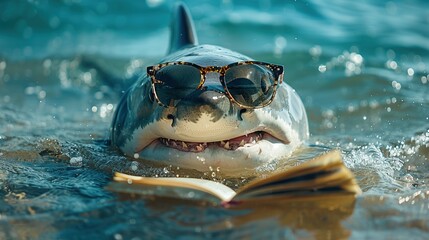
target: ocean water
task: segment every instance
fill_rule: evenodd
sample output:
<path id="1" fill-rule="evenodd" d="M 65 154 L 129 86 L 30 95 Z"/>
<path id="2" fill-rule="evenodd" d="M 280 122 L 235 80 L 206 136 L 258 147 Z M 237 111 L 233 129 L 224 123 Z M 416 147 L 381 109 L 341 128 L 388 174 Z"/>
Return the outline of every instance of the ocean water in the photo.
<path id="1" fill-rule="evenodd" d="M 299 151 L 294 157 L 303 160 L 322 147 L 341 148 L 346 164 L 355 174 L 364 192 L 352 205 L 338 210 L 311 205 L 265 208 L 263 214 L 249 210 L 230 210 L 212 206 L 202 206 L 176 202 L 165 204 L 154 201 L 123 201 L 104 188 L 111 180 L 113 171 L 123 171 L 135 174 L 154 175 L 191 175 L 195 173 L 169 166 L 155 166 L 124 157 L 108 145 L 110 123 L 114 109 L 124 89 L 146 65 L 156 63 L 166 52 L 168 45 L 170 14 L 175 1 L 157 0 L 136 1 L 32 0 L 20 1 L 4 0 L 0 2 L 0 239 L 196 239 L 203 238 L 340 239 L 429 239 L 429 3 L 423 0 L 387 1 L 246 1 L 185 1 L 193 15 L 200 43 L 220 45 L 263 61 L 284 64 L 285 80 L 302 96 L 309 118 L 311 136 L 307 148 Z M 211 177 L 213 172 L 208 171 L 204 176 Z"/>

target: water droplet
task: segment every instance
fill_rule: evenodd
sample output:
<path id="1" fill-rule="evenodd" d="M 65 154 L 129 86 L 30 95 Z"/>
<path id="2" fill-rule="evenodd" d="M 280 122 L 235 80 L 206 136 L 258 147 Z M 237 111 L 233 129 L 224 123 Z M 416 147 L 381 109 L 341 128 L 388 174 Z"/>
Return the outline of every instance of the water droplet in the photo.
<path id="1" fill-rule="evenodd" d="M 399 82 L 395 81 L 392 82 L 392 87 L 396 89 L 396 90 L 400 90 L 401 88 L 401 84 Z"/>
<path id="2" fill-rule="evenodd" d="M 51 67 L 52 63 L 51 59 L 45 59 L 43 62 L 43 67 L 47 69 Z"/>
<path id="3" fill-rule="evenodd" d="M 72 157 L 69 162 L 71 165 L 77 166 L 81 166 L 83 161 L 83 158 L 81 157 Z"/>
<path id="4" fill-rule="evenodd" d="M 309 49 L 309 52 L 312 57 L 316 57 L 316 58 L 320 56 L 322 54 L 322 50 L 321 46 L 317 45 Z"/>
<path id="5" fill-rule="evenodd" d="M 326 65 L 320 65 L 318 68 L 319 72 L 324 73 L 325 71 L 326 73 L 327 67 Z"/>
<path id="6" fill-rule="evenodd" d="M 92 83 L 92 76 L 91 72 L 85 72 L 84 74 L 83 72 L 82 78 L 83 82 L 89 85 L 90 84 Z"/>
<path id="7" fill-rule="evenodd" d="M 379 105 L 380 104 L 376 101 L 374 100 L 369 103 L 370 108 L 374 109 L 378 107 Z"/>
<path id="8" fill-rule="evenodd" d="M 41 100 L 45 99 L 46 95 L 46 92 L 43 90 L 41 90 L 38 94 L 38 98 Z"/>
<path id="9" fill-rule="evenodd" d="M 349 105 L 347 109 L 349 113 L 350 112 L 354 112 L 356 109 L 356 107 L 352 105 Z"/>
<path id="10" fill-rule="evenodd" d="M 275 38 L 274 49 L 274 54 L 277 56 L 281 56 L 282 53 L 287 44 L 287 40 L 282 36 L 278 36 Z"/>
<path id="11" fill-rule="evenodd" d="M 30 95 L 34 94 L 34 87 L 28 87 L 25 89 L 25 93 L 28 95 Z"/>
<path id="12" fill-rule="evenodd" d="M 131 169 L 132 171 L 136 171 L 138 168 L 138 162 L 137 161 L 133 161 L 131 164 Z"/>
<path id="13" fill-rule="evenodd" d="M 392 60 L 390 60 L 386 62 L 387 69 L 388 68 L 394 70 L 396 70 L 398 66 L 396 61 Z"/>
<path id="14" fill-rule="evenodd" d="M 350 54 L 350 58 L 352 62 L 358 65 L 362 64 L 363 60 L 363 59 L 362 55 L 353 52 L 353 53 Z"/>
<path id="15" fill-rule="evenodd" d="M 187 193 L 187 197 L 190 198 L 194 198 L 195 196 L 195 192 L 191 191 Z"/>
<path id="16" fill-rule="evenodd" d="M 98 100 L 99 100 L 103 99 L 104 95 L 103 92 L 99 91 L 95 93 L 94 97 Z"/>
<path id="17" fill-rule="evenodd" d="M 1 71 L 5 70 L 6 66 L 6 62 L 5 61 L 1 61 L 0 64 L 0 69 Z"/>

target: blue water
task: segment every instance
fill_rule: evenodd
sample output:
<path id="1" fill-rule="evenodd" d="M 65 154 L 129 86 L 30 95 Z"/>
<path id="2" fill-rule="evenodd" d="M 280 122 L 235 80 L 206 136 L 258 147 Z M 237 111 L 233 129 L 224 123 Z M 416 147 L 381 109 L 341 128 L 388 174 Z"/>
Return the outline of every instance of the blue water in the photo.
<path id="1" fill-rule="evenodd" d="M 247 1 L 185 1 L 193 14 L 200 42 L 223 46 L 263 61 L 284 64 L 285 79 L 301 96 L 307 109 L 311 135 L 309 145 L 335 147 L 342 149 L 346 165 L 355 173 L 364 192 L 349 213 L 327 211 L 318 222 L 315 214 L 290 206 L 289 210 L 273 209 L 263 216 L 253 217 L 251 210 L 229 210 L 217 207 L 177 203 L 161 204 L 149 201 L 122 201 L 103 187 L 110 182 L 113 170 L 148 175 L 194 175 L 198 173 L 169 166 L 157 166 L 128 159 L 108 146 L 109 126 L 113 112 L 123 90 L 143 67 L 158 61 L 166 52 L 168 45 L 170 14 L 174 1 L 157 0 L 137 1 L 86 1 L 80 0 L 44 1 L 19 1 L 5 0 L 0 2 L 0 239 L 121 239 L 258 238 L 380 239 L 429 238 L 429 82 L 429 3 L 423 0 L 395 1 Z M 308 149 L 297 153 L 295 158 L 304 159 L 311 154 Z M 213 174 L 201 173 L 208 178 Z"/>

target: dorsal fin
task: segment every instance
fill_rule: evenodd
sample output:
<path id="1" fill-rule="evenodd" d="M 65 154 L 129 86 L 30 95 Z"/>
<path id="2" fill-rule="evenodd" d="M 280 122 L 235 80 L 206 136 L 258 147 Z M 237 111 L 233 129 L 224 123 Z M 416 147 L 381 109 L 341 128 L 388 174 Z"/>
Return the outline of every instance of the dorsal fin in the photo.
<path id="1" fill-rule="evenodd" d="M 186 46 L 198 45 L 198 43 L 192 18 L 187 7 L 182 3 L 176 4 L 176 6 L 173 18 L 172 19 L 171 24 L 170 47 L 168 53 L 171 53 Z"/>

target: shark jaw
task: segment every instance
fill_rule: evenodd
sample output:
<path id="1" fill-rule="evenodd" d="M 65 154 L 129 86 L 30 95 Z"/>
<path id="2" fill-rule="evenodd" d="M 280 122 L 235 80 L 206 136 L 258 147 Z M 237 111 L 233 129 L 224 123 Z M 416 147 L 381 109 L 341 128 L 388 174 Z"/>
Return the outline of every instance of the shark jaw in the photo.
<path id="1" fill-rule="evenodd" d="M 165 120 L 156 121 L 144 127 L 135 130 L 132 138 L 124 148 L 124 152 L 131 156 L 144 160 L 148 160 L 188 169 L 194 169 L 205 173 L 211 169 L 218 169 L 220 173 L 229 176 L 243 176 L 254 175 L 256 169 L 260 169 L 279 160 L 289 157 L 296 148 L 300 145 L 302 140 L 297 132 L 286 121 L 281 124 L 268 116 L 266 111 L 258 111 L 260 115 L 264 115 L 265 119 L 270 119 L 277 124 L 271 124 L 260 120 L 261 116 L 257 117 L 253 115 L 243 116 L 247 120 L 237 125 L 236 121 L 219 121 L 215 124 L 206 125 L 202 122 L 181 124 L 172 127 L 170 122 Z"/>
<path id="2" fill-rule="evenodd" d="M 203 152 L 206 148 L 210 146 L 214 146 L 223 148 L 227 150 L 235 150 L 239 147 L 243 147 L 249 144 L 255 144 L 260 140 L 262 140 L 264 136 L 264 132 L 260 131 L 230 139 L 213 142 L 187 142 L 178 140 L 174 140 L 165 138 L 160 138 L 157 140 L 167 147 L 176 149 L 180 151 L 189 152 Z"/>
<path id="3" fill-rule="evenodd" d="M 223 141 L 200 143 L 170 140 L 163 138 L 154 141 L 138 153 L 139 158 L 160 162 L 184 168 L 193 169 L 203 172 L 211 171 L 212 169 L 216 169 L 221 173 L 228 176 L 241 176 L 254 175 L 256 169 L 264 166 L 289 156 L 296 147 L 295 144 L 287 144 L 267 133 L 258 132 Z"/>

